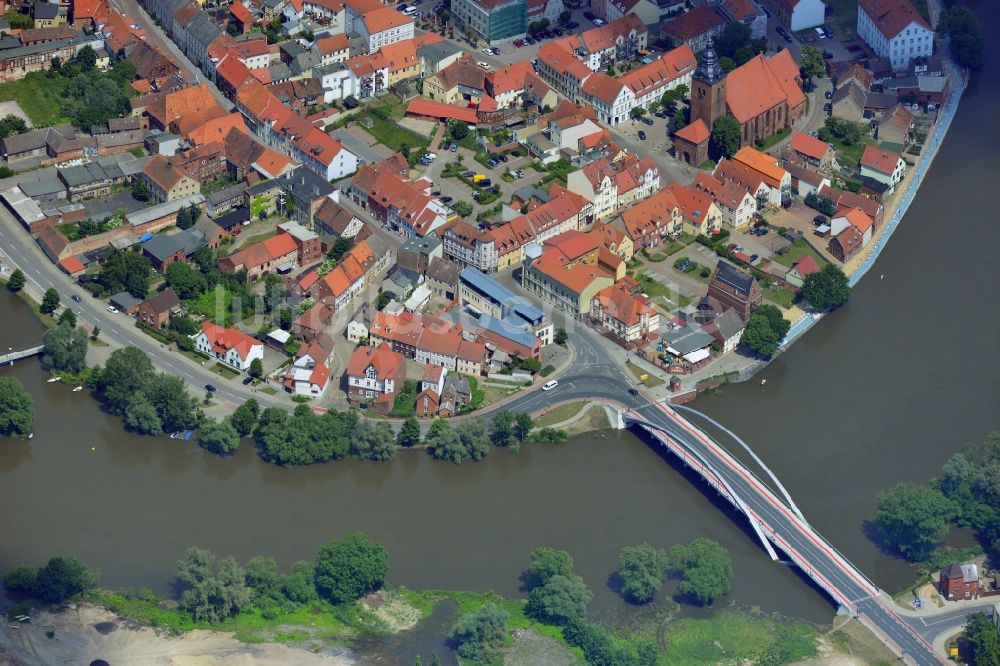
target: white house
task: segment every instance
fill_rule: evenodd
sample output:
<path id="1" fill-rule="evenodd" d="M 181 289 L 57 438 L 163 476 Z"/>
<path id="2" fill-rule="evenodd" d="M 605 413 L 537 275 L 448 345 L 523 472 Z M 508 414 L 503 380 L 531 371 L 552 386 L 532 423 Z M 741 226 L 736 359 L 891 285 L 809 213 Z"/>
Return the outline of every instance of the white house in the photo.
<path id="1" fill-rule="evenodd" d="M 889 59 L 894 71 L 907 70 L 911 59 L 933 55 L 934 34 L 926 20 L 913 6 L 908 0 L 858 0 L 857 33 L 880 57 Z"/>
<path id="2" fill-rule="evenodd" d="M 414 20 L 390 7 L 382 7 L 363 14 L 353 21 L 354 32 L 368 41 L 369 53 L 375 53 L 383 46 L 405 40 L 414 38 Z"/>
<path id="3" fill-rule="evenodd" d="M 560 149 L 578 150 L 580 138 L 602 131 L 601 127 L 591 120 L 581 115 L 574 115 L 549 122 L 549 126 L 551 142 Z"/>
<path id="4" fill-rule="evenodd" d="M 292 147 L 292 158 L 298 160 L 313 171 L 325 177 L 327 181 L 337 180 L 353 173 L 358 169 L 358 157 L 347 149 L 338 141 L 315 127 L 309 134 L 296 140 Z"/>
<path id="5" fill-rule="evenodd" d="M 246 371 L 254 359 L 263 360 L 263 344 L 239 330 L 225 328 L 206 320 L 201 331 L 193 337 L 196 350 L 242 371 Z"/>
<path id="6" fill-rule="evenodd" d="M 860 161 L 860 174 L 874 179 L 889 186 L 891 191 L 902 179 L 905 174 L 906 162 L 897 154 L 869 145 L 865 150 Z"/>
<path id="7" fill-rule="evenodd" d="M 820 0 L 766 0 L 765 4 L 779 24 L 789 28 L 793 31 L 799 31 L 823 25 L 825 18 L 825 4 Z"/>

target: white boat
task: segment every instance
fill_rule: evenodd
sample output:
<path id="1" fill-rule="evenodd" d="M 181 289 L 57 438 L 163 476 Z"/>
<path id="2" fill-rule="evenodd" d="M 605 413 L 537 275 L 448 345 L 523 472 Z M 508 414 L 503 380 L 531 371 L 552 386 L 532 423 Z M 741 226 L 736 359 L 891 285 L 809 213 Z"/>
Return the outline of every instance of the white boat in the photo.
<path id="1" fill-rule="evenodd" d="M 29 440 L 33 439 L 33 433 L 30 433 L 28 437 Z"/>
<path id="2" fill-rule="evenodd" d="M 45 382 L 48 383 L 52 383 L 60 381 L 61 380 L 57 377 L 52 377 Z"/>
<path id="3" fill-rule="evenodd" d="M 72 388 L 72 392 L 78 392 L 83 390 L 83 385 L 76 387 L 73 390 Z"/>

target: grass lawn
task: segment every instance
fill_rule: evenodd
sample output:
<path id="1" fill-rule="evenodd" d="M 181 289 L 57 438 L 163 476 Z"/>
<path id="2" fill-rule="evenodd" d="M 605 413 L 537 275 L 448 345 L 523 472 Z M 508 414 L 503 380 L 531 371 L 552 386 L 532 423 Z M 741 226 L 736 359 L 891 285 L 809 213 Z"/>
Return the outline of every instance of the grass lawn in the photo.
<path id="1" fill-rule="evenodd" d="M 768 656 L 776 663 L 792 663 L 815 655 L 817 631 L 805 622 L 789 622 L 754 613 L 723 610 L 706 619 L 682 619 L 669 624 L 665 632 L 666 646 L 664 663 L 694 666 L 744 662 L 761 663 L 763 657 Z"/>
<path id="2" fill-rule="evenodd" d="M 220 325 L 224 325 L 231 317 L 232 294 L 220 285 L 215 290 L 206 292 L 195 299 L 188 299 L 184 304 L 192 313 L 211 318 Z"/>
<path id="3" fill-rule="evenodd" d="M 839 140 L 835 138 L 831 141 L 838 155 L 838 162 L 846 166 L 849 165 L 856 169 L 867 144 L 875 145 L 875 141 L 869 137 L 865 137 L 863 141 L 850 146 L 845 145 Z"/>
<path id="4" fill-rule="evenodd" d="M 405 145 L 413 149 L 424 149 L 429 145 L 430 140 L 399 125 L 394 120 L 385 120 L 370 112 L 364 115 L 371 123 L 370 127 L 366 122 L 359 122 L 359 126 L 363 128 L 379 142 L 397 152 Z"/>
<path id="5" fill-rule="evenodd" d="M 581 401 L 560 405 L 550 410 L 543 416 L 535 420 L 535 427 L 547 427 L 571 418 L 578 414 L 585 406 L 586 402 Z"/>
<path id="6" fill-rule="evenodd" d="M 671 299 L 672 293 L 670 288 L 644 273 L 637 273 L 634 277 L 639 282 L 643 292 L 647 294 L 651 299 L 655 299 L 664 296 Z"/>
<path id="7" fill-rule="evenodd" d="M 23 79 L 0 85 L 0 101 L 17 101 L 36 127 L 70 121 L 60 114 L 63 93 L 69 80 L 61 76 L 50 78 L 41 72 L 31 72 Z"/>
<path id="8" fill-rule="evenodd" d="M 757 149 L 764 152 L 790 135 L 792 129 L 786 128 L 779 131 L 773 135 L 764 139 L 763 145 Z"/>
<path id="9" fill-rule="evenodd" d="M 521 387 L 517 385 L 512 385 L 511 388 L 503 388 L 484 384 L 481 388 L 484 394 L 483 402 L 481 408 L 492 404 L 506 397 L 514 394 L 520 391 Z"/>
<path id="10" fill-rule="evenodd" d="M 784 308 L 789 308 L 794 301 L 795 294 L 786 287 L 782 287 L 776 290 L 772 288 L 764 288 L 763 293 L 764 298 Z"/>
<path id="11" fill-rule="evenodd" d="M 626 361 L 626 366 L 633 375 L 635 379 L 642 382 L 647 388 L 654 388 L 665 383 L 663 380 L 647 372 L 647 371 L 630 361 Z M 646 379 L 641 379 L 644 375 Z"/>
<path id="12" fill-rule="evenodd" d="M 238 371 L 231 367 L 218 362 L 211 368 L 212 372 L 226 379 L 232 379 L 240 375 Z"/>
<path id="13" fill-rule="evenodd" d="M 258 389 L 259 392 L 265 393 L 269 395 L 273 395 L 277 394 L 277 390 L 270 386 L 266 386 Z"/>
<path id="14" fill-rule="evenodd" d="M 821 268 L 827 263 L 825 259 L 804 240 L 800 240 L 788 246 L 788 251 L 783 254 L 776 254 L 772 257 L 774 261 L 782 265 L 790 268 L 795 261 L 807 255 L 812 257 Z"/>
<path id="15" fill-rule="evenodd" d="M 251 236 L 241 237 L 240 242 L 241 247 L 243 247 L 266 240 L 276 235 L 276 230 Z"/>

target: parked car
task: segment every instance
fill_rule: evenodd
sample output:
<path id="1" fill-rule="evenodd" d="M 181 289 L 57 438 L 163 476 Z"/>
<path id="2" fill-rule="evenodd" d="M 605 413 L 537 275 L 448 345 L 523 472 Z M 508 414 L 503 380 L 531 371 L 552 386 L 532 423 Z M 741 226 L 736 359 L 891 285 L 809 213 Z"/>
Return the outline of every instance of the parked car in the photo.
<path id="1" fill-rule="evenodd" d="M 107 310 L 110 313 L 116 313 L 119 311 L 113 306 L 108 305 Z"/>
<path id="2" fill-rule="evenodd" d="M 532 45 L 536 44 L 537 40 L 533 37 L 529 36 L 525 40 L 527 44 Z"/>
<path id="3" fill-rule="evenodd" d="M 73 301 L 77 302 L 81 302 L 82 300 L 82 298 L 77 294 L 73 294 L 71 297 Z"/>
<path id="4" fill-rule="evenodd" d="M 484 47 L 481 49 L 484 54 L 489 55 L 493 55 L 493 51 L 492 48 L 488 47 Z"/>
<path id="5" fill-rule="evenodd" d="M 432 196 L 439 196 L 442 194 L 441 191 L 434 191 L 430 194 L 432 194 Z"/>
<path id="6" fill-rule="evenodd" d="M 604 21 L 599 18 L 595 18 L 592 22 L 595 26 L 599 27 L 603 25 L 604 25 Z"/>
<path id="7" fill-rule="evenodd" d="M 576 29 L 580 27 L 579 23 L 574 21 L 570 21 L 572 22 L 567 23 L 566 27 L 571 30 Z"/>
<path id="8" fill-rule="evenodd" d="M 249 377 L 244 378 L 242 382 L 243 385 L 248 385 L 253 381 L 253 377 L 247 376 Z"/>
<path id="9" fill-rule="evenodd" d="M 513 43 L 515 47 L 520 48 L 524 46 L 524 41 L 520 39 L 516 39 Z"/>
<path id="10" fill-rule="evenodd" d="M 458 144 L 456 143 L 452 143 L 449 148 L 450 152 L 456 152 L 458 147 Z"/>
<path id="11" fill-rule="evenodd" d="M 752 254 L 750 257 L 751 262 L 752 262 L 756 261 L 759 257 L 760 256 L 756 254 Z"/>
<path id="12" fill-rule="evenodd" d="M 206 391 L 213 393 L 217 391 L 217 388 L 213 386 L 215 385 L 210 384 L 206 384 L 205 387 Z"/>
<path id="13" fill-rule="evenodd" d="M 585 11 L 584 16 L 587 20 L 592 21 L 596 19 L 597 18 L 595 14 L 593 12 L 589 11 Z"/>
<path id="14" fill-rule="evenodd" d="M 495 158 L 490 158 L 492 159 L 488 160 L 488 164 L 490 168 L 494 168 L 499 165 L 499 161 Z"/>
<path id="15" fill-rule="evenodd" d="M 498 159 L 502 162 L 504 163 L 508 162 L 509 158 L 505 155 L 500 155 L 496 158 Z"/>
<path id="16" fill-rule="evenodd" d="M 650 118 L 648 117 L 644 117 L 640 120 L 645 124 L 650 126 L 654 125 L 654 121 Z"/>
<path id="17" fill-rule="evenodd" d="M 480 61 L 476 63 L 480 68 L 488 71 L 490 69 L 490 65 L 484 61 Z"/>
<path id="18" fill-rule="evenodd" d="M 835 55 L 831 52 L 827 51 L 823 51 L 823 58 L 826 59 L 832 59 Z"/>
<path id="19" fill-rule="evenodd" d="M 818 226 L 822 225 L 827 223 L 827 217 L 823 215 L 816 215 L 813 219 L 814 224 Z"/>
<path id="20" fill-rule="evenodd" d="M 498 47 L 493 47 L 492 50 L 492 55 L 496 56 L 501 54 L 501 49 Z"/>
<path id="21" fill-rule="evenodd" d="M 825 96 L 826 99 L 828 100 L 832 100 L 833 94 L 833 92 L 831 91 L 826 91 Z"/>
<path id="22" fill-rule="evenodd" d="M 491 179 L 486 178 L 480 181 L 479 180 L 478 186 L 484 189 L 487 189 L 493 186 L 492 185 Z"/>
<path id="23" fill-rule="evenodd" d="M 635 388 L 631 388 L 627 390 L 629 394 L 634 396 L 638 396 L 639 395 L 639 391 Z"/>
<path id="24" fill-rule="evenodd" d="M 445 141 L 442 145 L 441 147 L 443 151 L 445 151 L 449 150 L 450 146 L 450 142 L 449 141 Z"/>
<path id="25" fill-rule="evenodd" d="M 441 199 L 442 203 L 449 203 L 454 200 L 453 199 L 452 197 L 448 196 L 442 196 Z"/>
<path id="26" fill-rule="evenodd" d="M 824 111 L 829 113 L 832 112 L 832 104 L 830 103 L 825 103 L 823 109 Z"/>
<path id="27" fill-rule="evenodd" d="M 646 135 L 644 131 L 640 130 L 639 130 L 638 134 L 638 138 L 641 140 L 646 140 Z"/>
<path id="28" fill-rule="evenodd" d="M 828 25 L 824 25 L 823 24 L 822 29 L 827 39 L 832 39 L 834 36 L 832 29 Z"/>
<path id="29" fill-rule="evenodd" d="M 475 172 L 470 170 L 463 173 L 463 177 L 468 178 L 472 178 L 475 174 Z"/>

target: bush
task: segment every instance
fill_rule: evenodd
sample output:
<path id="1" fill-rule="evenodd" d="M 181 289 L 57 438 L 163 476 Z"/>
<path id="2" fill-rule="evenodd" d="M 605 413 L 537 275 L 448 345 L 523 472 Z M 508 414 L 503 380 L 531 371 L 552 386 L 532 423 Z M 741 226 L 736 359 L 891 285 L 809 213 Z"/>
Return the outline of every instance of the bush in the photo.
<path id="1" fill-rule="evenodd" d="M 343 603 L 353 601 L 382 587 L 389 568 L 388 554 L 384 547 L 374 542 L 364 533 L 353 533 L 339 540 L 332 541 L 323 546 L 317 555 L 315 575 L 316 588 L 320 595 L 335 603 Z"/>
<path id="2" fill-rule="evenodd" d="M 36 570 L 32 567 L 26 566 L 19 566 L 6 573 L 3 579 L 3 587 L 9 592 L 32 593 L 35 587 L 37 574 Z"/>
<path id="3" fill-rule="evenodd" d="M 59 604 L 78 595 L 96 583 L 99 577 L 98 573 L 89 569 L 73 556 L 52 557 L 47 564 L 38 571 L 34 588 L 34 595 L 44 602 L 52 604 Z"/>
<path id="4" fill-rule="evenodd" d="M 507 636 L 508 613 L 501 607 L 493 603 L 486 603 L 473 613 L 466 613 L 460 617 L 452 629 L 449 637 L 460 657 L 475 662 L 487 662 L 492 660 L 498 648 L 502 646 Z"/>

